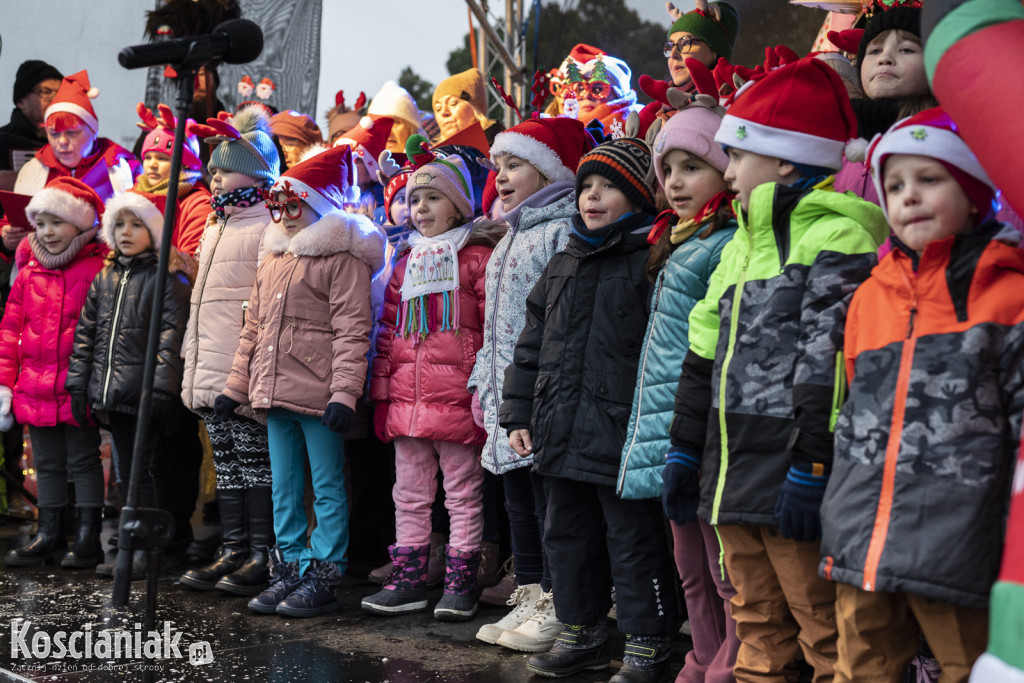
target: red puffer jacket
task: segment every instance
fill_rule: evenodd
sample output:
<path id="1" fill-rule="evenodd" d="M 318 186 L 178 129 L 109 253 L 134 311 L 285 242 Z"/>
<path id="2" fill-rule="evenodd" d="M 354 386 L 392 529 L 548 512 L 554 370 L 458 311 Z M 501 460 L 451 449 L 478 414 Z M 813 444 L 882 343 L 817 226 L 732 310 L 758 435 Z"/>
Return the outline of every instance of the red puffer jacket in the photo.
<path id="1" fill-rule="evenodd" d="M 474 367 L 476 354 L 481 346 L 485 304 L 485 270 L 493 247 L 476 244 L 472 240 L 458 252 L 460 289 L 460 330 L 432 331 L 415 345 L 414 339 L 395 336 L 395 329 L 408 253 L 397 262 L 386 292 L 370 386 L 370 399 L 378 403 L 377 412 L 383 414 L 387 404 L 382 436 L 389 441 L 401 435 L 469 445 L 483 445 L 487 434 L 476 425 L 472 415 L 471 397 L 466 385 Z M 441 317 L 439 305 L 431 317 Z"/>

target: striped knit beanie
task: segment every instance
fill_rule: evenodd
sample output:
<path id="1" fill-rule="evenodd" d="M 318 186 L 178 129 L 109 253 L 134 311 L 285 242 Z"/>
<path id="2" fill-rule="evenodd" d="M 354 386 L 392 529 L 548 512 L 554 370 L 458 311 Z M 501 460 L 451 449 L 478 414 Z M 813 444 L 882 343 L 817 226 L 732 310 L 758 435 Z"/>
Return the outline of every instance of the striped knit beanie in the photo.
<path id="1" fill-rule="evenodd" d="M 581 184 L 588 175 L 597 174 L 609 179 L 633 203 L 647 213 L 656 214 L 653 184 L 652 157 L 650 149 L 643 140 L 636 138 L 621 138 L 599 145 L 582 158 L 576 176 L 576 190 L 577 202 L 581 194 Z"/>

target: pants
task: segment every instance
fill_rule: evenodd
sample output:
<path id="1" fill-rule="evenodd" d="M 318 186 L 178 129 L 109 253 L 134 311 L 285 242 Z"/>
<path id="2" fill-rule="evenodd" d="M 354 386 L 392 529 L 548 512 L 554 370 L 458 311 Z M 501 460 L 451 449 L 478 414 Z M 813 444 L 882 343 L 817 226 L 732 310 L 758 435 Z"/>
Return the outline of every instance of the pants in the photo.
<path id="1" fill-rule="evenodd" d="M 33 450 L 37 481 L 38 507 L 63 507 L 67 505 L 68 477 L 75 483 L 76 507 L 102 507 L 104 499 L 103 472 L 100 454 L 101 437 L 97 427 L 84 428 L 68 424 L 60 424 L 55 426 L 43 427 L 28 426 Z"/>
<path id="2" fill-rule="evenodd" d="M 836 666 L 836 681 L 864 683 L 898 683 L 904 679 L 905 669 L 917 652 L 919 636 L 923 634 L 942 669 L 940 683 L 967 682 L 972 666 L 985 650 L 988 638 L 988 610 L 967 608 L 906 593 L 891 593 L 869 592 L 845 583 L 836 585 L 836 611 L 839 636 L 838 645 L 839 660 Z"/>
<path id="3" fill-rule="evenodd" d="M 429 543 L 431 530 L 431 508 L 437 489 L 436 475 L 439 466 L 442 473 L 445 501 L 450 519 L 449 545 L 460 551 L 474 551 L 480 548 L 483 530 L 482 507 L 482 488 L 484 471 L 479 460 L 479 447 L 411 437 L 399 437 L 395 439 L 396 461 L 396 482 L 393 492 L 396 509 L 396 537 L 398 546 L 421 546 Z"/>
<path id="4" fill-rule="evenodd" d="M 502 474 L 505 492 L 505 505 L 509 520 L 512 550 L 514 559 L 516 581 L 518 585 L 540 584 L 545 592 L 550 591 L 552 583 L 547 558 L 543 548 L 543 532 L 547 506 L 542 477 L 532 472 L 530 467 L 521 467 Z"/>
<path id="5" fill-rule="evenodd" d="M 202 414 L 212 446 L 218 488 L 243 490 L 248 488 L 271 487 L 271 468 L 268 450 L 267 428 L 254 420 L 236 415 L 225 421 L 220 420 L 212 410 L 206 409 Z"/>
<path id="6" fill-rule="evenodd" d="M 740 643 L 736 633 L 736 625 L 730 613 L 730 600 L 737 594 L 729 579 L 719 552 L 720 545 L 714 528 L 702 519 L 679 526 L 674 522 L 670 522 L 673 535 L 675 561 L 680 577 L 691 627 L 694 649 L 685 655 L 685 663 L 675 683 L 730 683 L 735 680 L 733 672 Z"/>
<path id="7" fill-rule="evenodd" d="M 110 433 L 118 453 L 117 466 L 122 494 L 122 503 L 127 505 L 130 479 L 134 461 L 137 415 L 111 411 L 108 415 Z M 157 486 L 157 470 L 160 458 L 160 443 L 162 437 L 158 426 L 151 421 L 139 463 L 141 467 L 139 483 L 138 506 L 143 507 L 156 507 L 165 508 L 165 502 L 161 497 L 163 487 Z"/>
<path id="8" fill-rule="evenodd" d="M 199 418 L 176 399 L 176 410 L 174 422 L 168 425 L 151 425 L 150 429 L 158 429 L 160 450 L 157 465 L 157 484 L 160 488 L 160 498 L 176 522 L 176 538 L 191 538 L 191 518 L 195 509 L 199 491 L 199 474 L 203 456 L 202 445 L 199 438 Z"/>
<path id="9" fill-rule="evenodd" d="M 616 590 L 618 626 L 623 633 L 649 635 L 671 635 L 677 627 L 675 584 L 661 504 L 652 500 L 621 500 L 612 487 L 544 475 L 543 482 L 547 500 L 547 512 L 543 541 L 551 569 L 556 615 L 563 624 L 592 625 L 604 618 L 611 606 L 610 590 L 613 584 Z"/>
<path id="10" fill-rule="evenodd" d="M 732 613 L 740 643 L 734 671 L 737 681 L 797 681 L 794 663 L 798 649 L 802 649 L 807 662 L 814 668 L 814 683 L 832 682 L 836 659 L 835 584 L 818 576 L 817 569 L 820 557 L 820 542 L 798 542 L 780 537 L 778 528 L 742 525 L 721 525 L 717 527 L 722 544 L 728 575 L 736 591 L 731 600 Z"/>
<path id="11" fill-rule="evenodd" d="M 320 417 L 300 414 L 280 408 L 273 408 L 268 413 L 267 431 L 273 482 L 272 489 L 275 536 L 286 562 L 298 561 L 300 574 L 304 574 L 312 559 L 334 562 L 343 574 L 347 563 L 349 511 L 344 478 L 344 437 L 321 424 Z M 304 509 L 305 465 L 307 456 L 315 495 L 314 508 L 317 524 L 309 539 L 310 547 L 306 548 L 306 531 L 308 523 Z"/>

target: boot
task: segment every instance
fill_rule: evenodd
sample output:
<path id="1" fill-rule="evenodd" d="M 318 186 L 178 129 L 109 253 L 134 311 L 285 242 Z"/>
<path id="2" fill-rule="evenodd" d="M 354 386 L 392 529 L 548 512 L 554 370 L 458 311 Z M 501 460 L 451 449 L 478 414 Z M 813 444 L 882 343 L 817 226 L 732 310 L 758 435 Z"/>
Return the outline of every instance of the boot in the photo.
<path id="1" fill-rule="evenodd" d="M 295 590 L 280 602 L 276 608 L 276 614 L 294 617 L 309 617 L 336 610 L 339 606 L 335 589 L 342 583 L 343 575 L 335 562 L 319 560 L 314 558 Z"/>
<path id="2" fill-rule="evenodd" d="M 248 602 L 248 608 L 253 612 L 265 614 L 274 614 L 279 603 L 291 594 L 299 585 L 301 581 L 298 575 L 298 561 L 285 562 L 280 548 L 276 547 L 270 548 L 268 560 L 270 585 L 263 591 Z"/>
<path id="3" fill-rule="evenodd" d="M 491 587 L 495 585 L 500 581 L 502 577 L 501 573 L 502 565 L 499 557 L 500 549 L 498 543 L 483 542 L 481 545 L 481 558 L 477 578 L 477 586 L 482 589 Z"/>
<path id="4" fill-rule="evenodd" d="M 148 565 L 148 554 L 146 550 L 135 550 L 132 555 L 131 576 L 131 581 L 142 580 L 146 578 L 146 572 Z M 115 562 L 106 563 L 102 563 L 96 566 L 95 571 L 96 575 L 107 578 L 112 578 L 114 574 L 116 562 L 116 552 L 115 554 Z"/>
<path id="5" fill-rule="evenodd" d="M 39 507 L 38 512 L 38 518 L 36 534 L 26 545 L 10 550 L 6 555 L 4 561 L 6 565 L 18 567 L 39 566 L 49 559 L 55 560 L 63 555 L 67 550 L 67 544 L 64 528 L 64 507 Z"/>
<path id="6" fill-rule="evenodd" d="M 451 622 L 469 620 L 476 614 L 478 594 L 476 581 L 480 563 L 481 550 L 465 551 L 458 550 L 448 545 L 446 549 L 446 566 L 444 591 L 441 599 L 435 607 L 433 616 L 438 620 Z"/>
<path id="7" fill-rule="evenodd" d="M 379 584 L 383 584 L 389 576 L 394 566 L 392 562 L 389 562 L 376 568 L 370 572 L 367 578 L 372 582 Z"/>
<path id="8" fill-rule="evenodd" d="M 214 589 L 221 578 L 235 571 L 242 566 L 248 556 L 247 547 L 245 491 L 238 489 L 218 490 L 218 496 L 222 533 L 222 543 L 220 551 L 215 560 L 207 566 L 190 570 L 181 576 L 179 580 L 182 584 L 197 590 L 210 591 Z"/>
<path id="9" fill-rule="evenodd" d="M 610 679 L 609 683 L 664 683 L 670 680 L 669 661 L 670 639 L 665 636 L 627 634 L 622 665 L 617 673 Z"/>
<path id="10" fill-rule="evenodd" d="M 235 571 L 219 580 L 216 585 L 217 589 L 234 595 L 253 596 L 259 594 L 268 586 L 269 576 L 268 556 L 270 548 L 274 546 L 275 540 L 273 525 L 273 505 L 270 487 L 255 487 L 246 490 L 246 498 L 249 532 L 249 555 L 245 562 Z"/>
<path id="11" fill-rule="evenodd" d="M 549 650 L 564 628 L 555 615 L 552 592 L 548 591 L 540 594 L 529 615 L 519 626 L 502 634 L 497 641 L 498 645 L 514 650 L 526 652 L 543 652 Z"/>
<path id="12" fill-rule="evenodd" d="M 65 554 L 61 561 L 61 566 L 65 568 L 91 568 L 103 561 L 104 555 L 100 538 L 102 527 L 102 507 L 77 508 L 77 525 L 75 541 L 70 551 Z"/>
<path id="13" fill-rule="evenodd" d="M 531 656 L 527 661 L 527 667 L 530 672 L 545 677 L 565 677 L 584 670 L 599 670 L 609 667 L 611 659 L 606 648 L 607 628 L 606 620 L 602 619 L 596 624 L 591 626 L 581 625 L 566 625 L 557 638 L 549 651 Z"/>
<path id="14" fill-rule="evenodd" d="M 430 550 L 428 566 L 426 578 L 426 588 L 434 588 L 439 586 L 443 583 L 445 576 L 445 547 L 447 542 L 447 538 L 444 534 L 438 533 L 431 533 L 430 538 Z"/>
<path id="15" fill-rule="evenodd" d="M 542 592 L 539 583 L 517 587 L 506 603 L 514 609 L 496 623 L 483 625 L 476 634 L 476 638 L 486 643 L 493 644 L 497 643 L 499 638 L 507 631 L 517 628 L 527 619 L 532 612 L 534 604 Z"/>
<path id="16" fill-rule="evenodd" d="M 517 585 L 515 578 L 514 562 L 514 558 L 510 557 L 502 566 L 500 572 L 502 576 L 500 580 L 492 586 L 483 588 L 480 597 L 480 602 L 495 605 L 506 605 L 508 600 L 516 589 Z"/>
<path id="17" fill-rule="evenodd" d="M 425 595 L 428 558 L 431 551 L 430 545 L 414 546 L 401 546 L 393 545 L 388 548 L 394 566 L 390 575 L 379 592 L 363 599 L 361 605 L 364 612 L 385 616 L 390 616 L 421 611 L 427 607 L 427 601 Z"/>

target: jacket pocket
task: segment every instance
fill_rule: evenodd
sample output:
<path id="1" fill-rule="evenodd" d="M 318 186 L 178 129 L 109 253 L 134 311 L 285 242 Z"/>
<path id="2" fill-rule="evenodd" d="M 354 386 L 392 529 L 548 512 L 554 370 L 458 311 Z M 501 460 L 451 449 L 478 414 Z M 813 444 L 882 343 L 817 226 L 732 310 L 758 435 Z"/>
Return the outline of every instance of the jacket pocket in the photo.
<path id="1" fill-rule="evenodd" d="M 332 369 L 332 364 L 331 359 L 323 354 L 315 347 L 295 338 L 286 353 L 297 360 L 317 377 L 321 380 L 326 380 Z"/>

